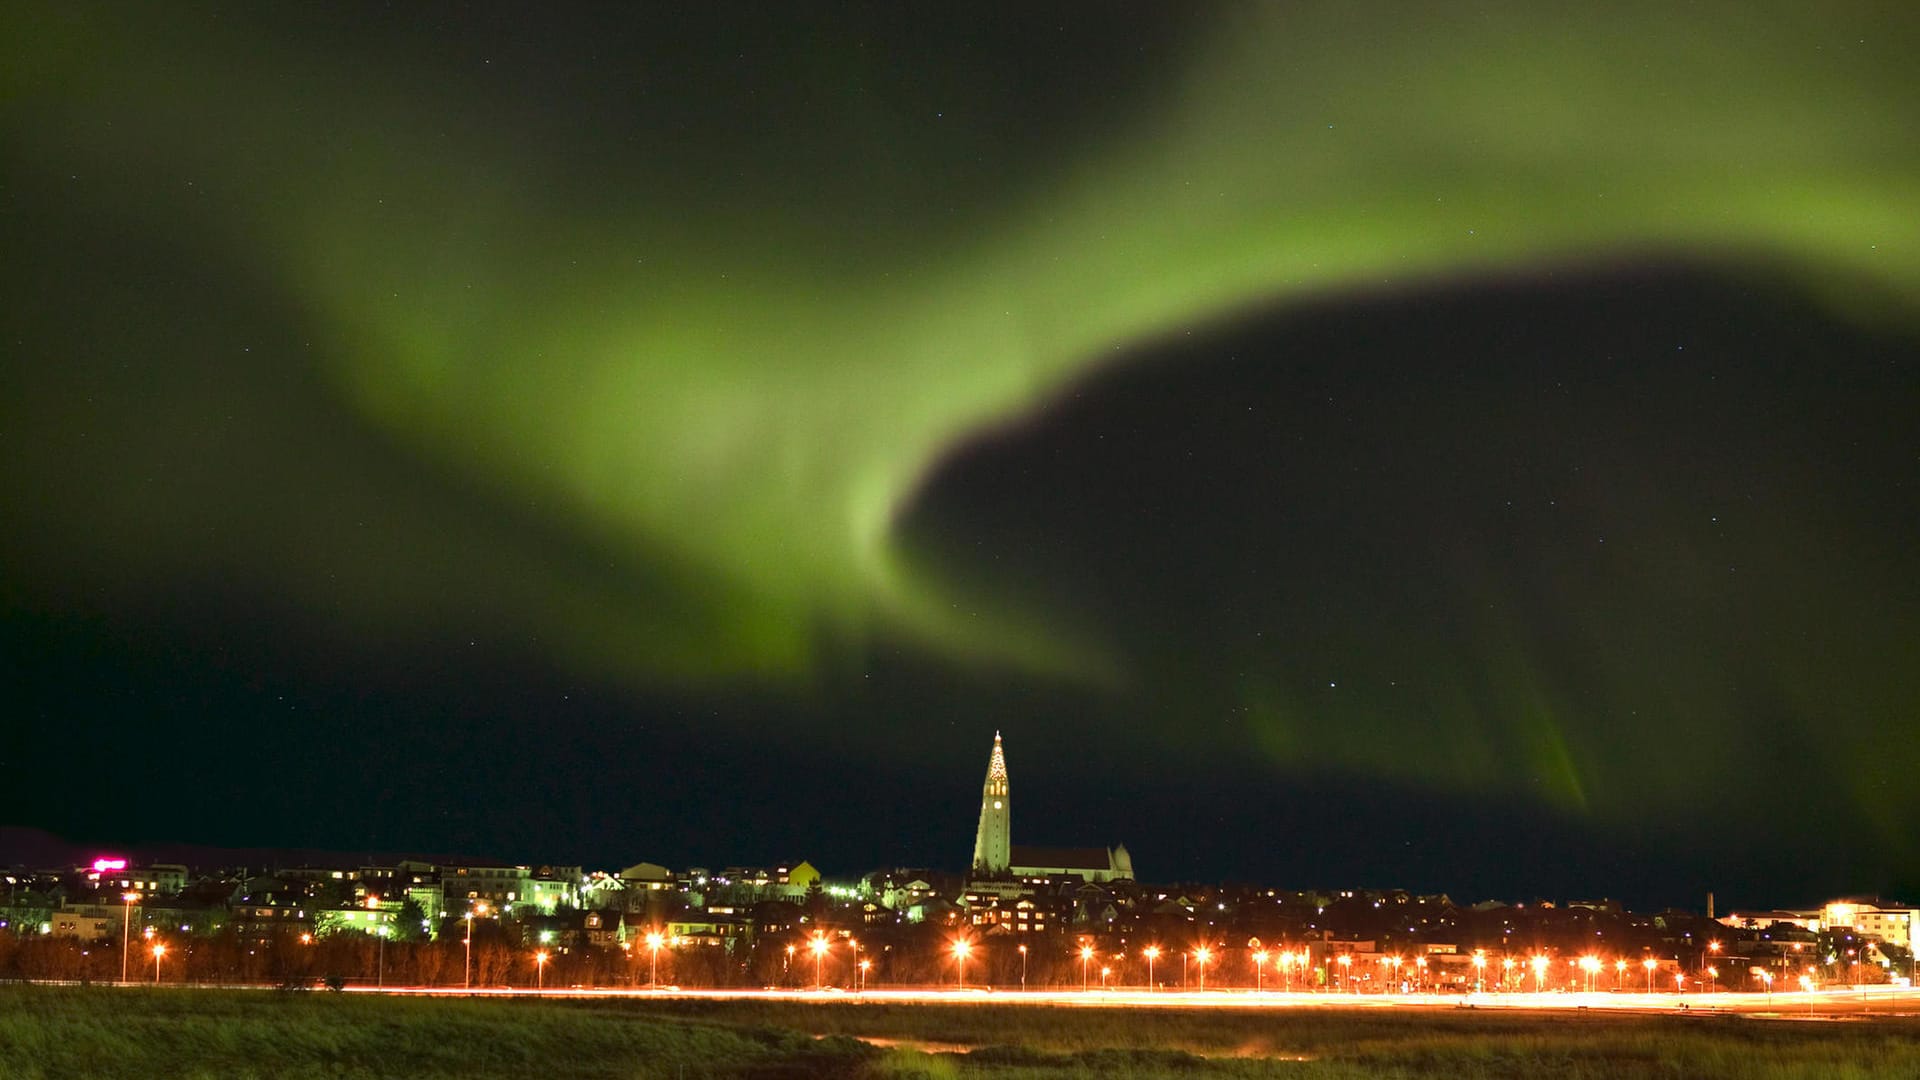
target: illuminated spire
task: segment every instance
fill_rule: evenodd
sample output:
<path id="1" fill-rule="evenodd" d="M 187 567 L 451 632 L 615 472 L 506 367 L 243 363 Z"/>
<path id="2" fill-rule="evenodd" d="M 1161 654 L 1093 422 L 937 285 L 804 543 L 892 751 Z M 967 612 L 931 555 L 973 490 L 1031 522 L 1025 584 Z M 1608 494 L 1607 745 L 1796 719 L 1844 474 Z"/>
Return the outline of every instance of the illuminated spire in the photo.
<path id="1" fill-rule="evenodd" d="M 1010 787 L 1000 732 L 996 731 L 983 793 L 972 866 L 973 872 L 982 877 L 1006 876 L 1010 868 Z"/>

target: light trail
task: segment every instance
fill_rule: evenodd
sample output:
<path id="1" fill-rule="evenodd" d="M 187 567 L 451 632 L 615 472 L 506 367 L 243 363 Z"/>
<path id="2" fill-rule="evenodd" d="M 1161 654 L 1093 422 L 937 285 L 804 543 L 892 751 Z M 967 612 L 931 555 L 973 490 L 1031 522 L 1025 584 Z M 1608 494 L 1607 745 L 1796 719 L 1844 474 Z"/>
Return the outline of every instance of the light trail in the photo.
<path id="1" fill-rule="evenodd" d="M 1790 1018 L 1837 1013 L 1871 1015 L 1883 1009 L 1889 1014 L 1903 1006 L 1920 1011 L 1920 990 L 1896 987 L 1843 987 L 1813 991 L 1688 993 L 1578 992 L 1435 994 L 1361 994 L 1236 990 L 1059 989 L 1026 991 L 982 988 L 802 989 L 729 989 L 592 987 L 534 988 L 387 987 L 349 986 L 347 992 L 396 996 L 741 1001 L 955 1005 L 992 1005 L 1107 1008 L 1338 1009 L 1497 1009 L 1531 1011 L 1589 1011 L 1742 1014 Z"/>

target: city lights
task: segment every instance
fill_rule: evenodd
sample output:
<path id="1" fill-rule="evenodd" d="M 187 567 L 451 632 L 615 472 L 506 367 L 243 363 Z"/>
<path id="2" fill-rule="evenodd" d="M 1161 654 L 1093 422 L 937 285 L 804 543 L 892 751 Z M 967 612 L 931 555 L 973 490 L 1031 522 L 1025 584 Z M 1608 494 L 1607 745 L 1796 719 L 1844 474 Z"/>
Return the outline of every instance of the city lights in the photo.
<path id="1" fill-rule="evenodd" d="M 464 917 L 466 924 L 466 932 L 464 940 L 465 954 L 465 986 L 469 991 L 472 987 L 472 951 L 474 920 L 477 915 L 484 915 L 490 910 L 486 902 L 480 900 L 469 907 Z"/>
<path id="2" fill-rule="evenodd" d="M 134 903 L 141 898 L 138 892 L 129 891 L 122 894 L 123 908 L 123 930 L 121 942 L 122 948 L 121 983 L 128 983 L 128 949 L 130 942 L 130 914 Z"/>
<path id="3" fill-rule="evenodd" d="M 656 930 L 647 932 L 643 940 L 648 947 L 650 958 L 649 988 L 657 988 L 657 963 L 658 953 L 665 941 L 664 937 L 661 932 Z M 789 944 L 788 953 L 790 958 L 794 948 Z"/>
<path id="4" fill-rule="evenodd" d="M 810 949 L 815 959 L 815 989 L 823 988 L 822 962 L 830 947 L 828 942 L 823 935 L 816 933 L 810 943 Z"/>

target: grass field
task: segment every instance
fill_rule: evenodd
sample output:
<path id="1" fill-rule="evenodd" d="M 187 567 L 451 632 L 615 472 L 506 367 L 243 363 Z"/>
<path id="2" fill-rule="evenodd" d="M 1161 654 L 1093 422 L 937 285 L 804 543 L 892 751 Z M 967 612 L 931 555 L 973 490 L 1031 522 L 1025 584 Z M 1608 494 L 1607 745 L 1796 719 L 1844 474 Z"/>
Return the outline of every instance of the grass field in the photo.
<path id="1" fill-rule="evenodd" d="M 761 1002 L 398 999 L 321 993 L 0 987 L 0 1076 L 9 1077 L 597 1077 L 900 1078 L 1180 1077 L 1395 1078 L 1832 1078 L 1920 1076 L 1920 1020 L 1814 1023 L 1717 1016 L 1539 1015 L 1448 1010 L 1308 1010 L 1275 1012 Z"/>

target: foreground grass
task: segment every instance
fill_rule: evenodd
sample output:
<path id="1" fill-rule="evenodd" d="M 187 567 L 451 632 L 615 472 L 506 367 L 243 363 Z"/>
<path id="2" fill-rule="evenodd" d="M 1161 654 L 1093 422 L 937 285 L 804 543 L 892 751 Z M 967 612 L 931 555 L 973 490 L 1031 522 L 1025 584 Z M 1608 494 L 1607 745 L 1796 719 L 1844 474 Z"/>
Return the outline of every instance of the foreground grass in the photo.
<path id="1" fill-rule="evenodd" d="M 1874 1078 L 1920 1076 L 1920 1021 L 1798 1023 L 1711 1016 L 1536 1015 L 1460 1011 L 1360 1010 L 1231 1011 L 759 1002 L 397 999 L 315 993 L 0 987 L 0 1077 L 515 1077 L 537 1076 L 794 1080 L 817 1077 L 1019 1079 L 1048 1077 L 1181 1078 L 1522 1078 Z M 971 1053 L 923 1053 L 915 1044 L 966 1047 Z M 859 1039 L 901 1040 L 905 1048 L 878 1048 Z"/>

